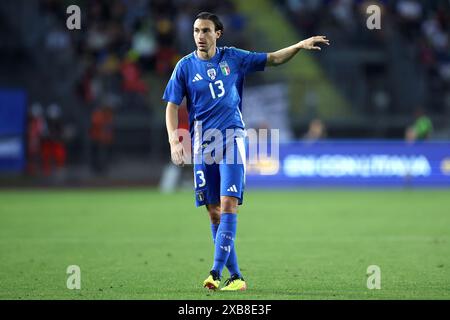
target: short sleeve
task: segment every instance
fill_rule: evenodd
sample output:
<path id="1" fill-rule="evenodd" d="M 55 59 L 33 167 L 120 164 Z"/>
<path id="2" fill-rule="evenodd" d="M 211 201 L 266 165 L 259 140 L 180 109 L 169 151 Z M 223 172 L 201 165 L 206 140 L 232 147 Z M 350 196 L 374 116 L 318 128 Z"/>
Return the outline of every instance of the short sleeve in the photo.
<path id="1" fill-rule="evenodd" d="M 180 105 L 183 99 L 186 94 L 184 75 L 182 68 L 181 61 L 177 63 L 174 69 L 170 79 L 167 85 L 162 99 L 168 102 L 171 102 L 177 105 Z"/>
<path id="2" fill-rule="evenodd" d="M 250 51 L 239 49 L 234 48 L 235 51 L 241 60 L 241 66 L 244 74 L 245 74 L 257 71 L 264 71 L 266 65 L 267 59 L 267 53 L 252 52 Z"/>

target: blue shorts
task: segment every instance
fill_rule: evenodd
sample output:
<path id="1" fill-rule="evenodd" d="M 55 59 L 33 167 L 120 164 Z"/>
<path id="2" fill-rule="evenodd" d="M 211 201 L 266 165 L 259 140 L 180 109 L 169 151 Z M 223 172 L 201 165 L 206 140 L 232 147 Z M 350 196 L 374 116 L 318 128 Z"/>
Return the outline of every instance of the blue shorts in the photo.
<path id="1" fill-rule="evenodd" d="M 201 161 L 194 162 L 194 179 L 196 203 L 197 207 L 209 204 L 220 204 L 220 196 L 229 196 L 238 198 L 238 203 L 240 206 L 243 202 L 243 197 L 245 182 L 245 163 L 246 159 L 245 150 L 245 134 L 243 130 L 233 137 L 228 143 L 221 146 L 223 154 L 217 156 L 212 152 L 215 162 Z"/>

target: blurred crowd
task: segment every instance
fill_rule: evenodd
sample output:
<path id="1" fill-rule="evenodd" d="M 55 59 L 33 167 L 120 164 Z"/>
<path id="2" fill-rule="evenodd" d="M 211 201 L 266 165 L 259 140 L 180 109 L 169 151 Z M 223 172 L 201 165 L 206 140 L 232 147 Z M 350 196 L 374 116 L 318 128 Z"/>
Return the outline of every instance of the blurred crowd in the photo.
<path id="1" fill-rule="evenodd" d="M 333 45 L 350 45 L 355 47 L 362 44 L 367 45 L 377 46 L 384 41 L 389 30 L 377 33 L 371 33 L 377 36 L 366 38 L 360 27 L 366 25 L 367 14 L 366 10 L 369 4 L 377 4 L 381 10 L 381 20 L 386 29 L 392 28 L 399 29 L 402 35 L 407 41 L 408 45 L 415 47 L 417 65 L 424 66 L 435 86 L 440 86 L 447 94 L 450 101 L 450 2 L 445 0 L 430 0 L 424 1 L 414 0 L 285 0 L 274 0 L 280 7 L 286 10 L 292 22 L 303 34 L 310 35 L 315 34 L 327 26 L 327 31 L 332 33 Z"/>
<path id="2" fill-rule="evenodd" d="M 237 12 L 234 3 L 228 0 L 218 2 L 202 0 L 189 1 L 185 0 L 92 0 L 90 1 L 79 1 L 82 14 L 82 27 L 80 31 L 71 34 L 62 28 L 58 28 L 53 32 L 48 33 L 47 42 L 49 46 L 64 46 L 72 48 L 77 60 L 82 62 L 78 90 L 85 102 L 89 103 L 105 96 L 110 103 L 118 103 L 121 93 L 127 93 L 134 97 L 127 101 L 127 107 L 138 105 L 139 97 L 148 95 L 150 89 L 145 79 L 146 74 L 151 73 L 164 78 L 172 72 L 174 66 L 181 57 L 194 49 L 192 37 L 192 28 L 193 18 L 202 10 L 214 11 L 221 15 L 226 28 L 226 41 L 239 45 L 244 39 L 241 33 L 245 23 L 245 18 Z M 65 26 L 66 16 L 60 14 L 65 12 L 65 2 L 58 0 L 42 0 L 42 10 L 50 16 L 60 18 L 59 25 Z"/>
<path id="3" fill-rule="evenodd" d="M 162 82 L 168 79 L 175 65 L 180 58 L 195 49 L 192 33 L 193 18 L 201 11 L 212 11 L 220 15 L 225 27 L 225 34 L 220 45 L 246 46 L 247 40 L 242 32 L 246 23 L 245 17 L 237 11 L 233 1 L 183 0 L 89 0 L 69 2 L 61 0 L 40 0 L 40 15 L 46 27 L 44 43 L 46 51 L 59 62 L 69 64 L 76 64 L 74 92 L 89 119 L 88 130 L 90 141 L 90 163 L 94 172 L 102 173 L 106 171 L 111 146 L 114 142 L 114 123 L 115 115 L 120 112 L 130 114 L 152 114 L 152 102 L 160 98 L 162 92 L 152 92 L 150 77 Z M 66 161 L 65 143 L 68 139 L 59 133 L 57 147 L 47 148 L 48 123 L 55 120 L 49 116 L 48 107 L 43 107 L 39 101 L 32 101 L 33 105 L 30 109 L 29 135 L 34 137 L 29 142 L 30 159 L 40 159 L 43 174 L 49 175 L 54 167 L 63 167 Z M 65 27 L 67 18 L 66 7 L 71 4 L 77 4 L 81 9 L 81 30 L 69 33 Z M 64 105 L 53 107 L 59 110 L 58 119 L 62 127 L 66 127 Z M 36 161 L 31 161 L 29 173 L 33 174 L 37 171 Z M 55 61 L 49 67 L 65 69 Z"/>
<path id="4" fill-rule="evenodd" d="M 450 3 L 447 1 L 433 1 L 421 2 L 414 0 L 400 0 L 392 9 L 395 14 L 402 32 L 405 37 L 420 48 L 420 55 L 417 57 L 419 62 L 426 67 L 428 72 L 437 76 L 448 85 L 450 82 Z"/>

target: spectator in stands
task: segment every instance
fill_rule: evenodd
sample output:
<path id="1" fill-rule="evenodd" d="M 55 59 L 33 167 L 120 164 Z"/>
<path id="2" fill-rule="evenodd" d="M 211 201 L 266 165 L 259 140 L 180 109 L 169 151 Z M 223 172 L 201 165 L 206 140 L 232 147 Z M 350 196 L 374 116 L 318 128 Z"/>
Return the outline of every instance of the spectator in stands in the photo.
<path id="1" fill-rule="evenodd" d="M 147 85 L 141 78 L 141 71 L 138 64 L 136 62 L 139 57 L 137 51 L 130 50 L 127 54 L 124 60 L 121 65 L 122 86 L 123 92 L 132 92 L 140 94 L 145 94 L 149 91 Z"/>
<path id="2" fill-rule="evenodd" d="M 192 43 L 192 17 L 194 13 L 190 11 L 190 6 L 186 3 L 182 8 L 178 17 L 177 16 L 176 24 L 175 29 L 176 27 L 176 35 L 179 46 L 181 52 L 190 52 L 194 50 Z"/>
<path id="3" fill-rule="evenodd" d="M 111 40 L 109 36 L 103 23 L 94 22 L 90 28 L 88 29 L 85 46 L 86 51 L 93 53 L 96 53 L 106 48 L 108 44 L 109 44 Z"/>
<path id="4" fill-rule="evenodd" d="M 425 113 L 422 108 L 418 107 L 415 112 L 415 120 L 414 124 L 406 129 L 405 136 L 405 140 L 409 142 L 413 142 L 419 140 L 426 140 L 430 138 L 433 131 L 433 126 L 431 120 Z"/>
<path id="5" fill-rule="evenodd" d="M 63 54 L 65 50 L 66 51 L 70 49 L 71 45 L 71 40 L 68 33 L 67 34 L 67 30 L 60 26 L 56 26 L 50 30 L 51 31 L 47 33 L 45 41 L 46 47 L 49 50 L 53 52 L 57 52 Z"/>
<path id="6" fill-rule="evenodd" d="M 95 76 L 96 72 L 94 63 L 88 59 L 86 59 L 85 64 L 85 69 L 81 77 L 78 82 L 77 87 L 77 93 L 86 104 L 90 104 L 94 102 L 97 97 L 97 92 L 95 84 Z"/>
<path id="7" fill-rule="evenodd" d="M 50 176 L 55 172 L 60 172 L 65 167 L 66 161 L 66 148 L 64 140 L 64 127 L 61 107 L 57 104 L 51 104 L 47 109 L 47 127 L 46 134 L 42 140 L 41 149 L 42 165 L 44 176 Z"/>
<path id="8" fill-rule="evenodd" d="M 134 36 L 132 36 L 131 51 L 136 53 L 139 58 L 139 62 L 144 69 L 148 69 L 153 68 L 154 64 L 155 56 L 157 48 L 157 43 L 153 32 L 151 26 L 149 22 L 142 22 L 140 21 L 136 23 Z"/>
<path id="9" fill-rule="evenodd" d="M 334 0 L 331 5 L 331 13 L 338 25 L 343 28 L 349 31 L 355 27 L 355 20 L 354 13 L 353 0 Z"/>
<path id="10" fill-rule="evenodd" d="M 94 172 L 101 174 L 107 173 L 112 144 L 114 136 L 113 127 L 114 116 L 112 107 L 108 104 L 104 103 L 92 113 L 91 120 L 90 135 L 92 151 L 91 156 L 91 166 Z"/>
<path id="11" fill-rule="evenodd" d="M 177 61 L 180 57 L 174 48 L 170 46 L 163 46 L 159 48 L 156 58 L 156 71 L 159 75 L 163 76 L 166 75 L 170 75 Z"/>
<path id="12" fill-rule="evenodd" d="M 413 39 L 417 35 L 420 28 L 420 24 L 422 17 L 423 13 L 423 9 L 421 3 L 416 0 L 398 0 L 396 8 L 400 25 L 402 31 L 409 39 Z"/>
<path id="13" fill-rule="evenodd" d="M 28 174 L 32 176 L 39 175 L 41 171 L 40 169 L 42 164 L 41 161 L 41 146 L 43 137 L 46 133 L 47 127 L 43 109 L 41 103 L 34 103 L 30 109 L 28 120 L 27 139 L 27 166 L 26 170 Z"/>
<path id="14" fill-rule="evenodd" d="M 304 140 L 308 141 L 309 142 L 313 142 L 326 138 L 327 134 L 325 125 L 320 118 L 315 118 L 310 122 L 308 131 L 307 132 L 304 136 Z"/>
<path id="15" fill-rule="evenodd" d="M 122 105 L 128 110 L 147 110 L 147 103 L 146 98 L 148 91 L 148 86 L 146 82 L 142 79 L 141 74 L 141 70 L 140 66 L 137 62 L 139 58 L 138 54 L 134 51 L 130 50 L 127 54 L 122 63 L 121 68 L 121 77 L 122 79 L 121 90 L 123 93 L 122 98 Z"/>

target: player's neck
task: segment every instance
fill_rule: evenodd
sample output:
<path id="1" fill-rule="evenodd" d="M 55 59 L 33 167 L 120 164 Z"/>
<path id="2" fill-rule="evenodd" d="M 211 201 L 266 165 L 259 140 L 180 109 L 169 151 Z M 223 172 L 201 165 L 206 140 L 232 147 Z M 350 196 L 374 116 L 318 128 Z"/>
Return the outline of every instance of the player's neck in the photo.
<path id="1" fill-rule="evenodd" d="M 212 46 L 207 52 L 197 50 L 197 55 L 200 59 L 205 60 L 209 60 L 215 56 L 216 52 L 216 46 Z"/>

